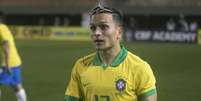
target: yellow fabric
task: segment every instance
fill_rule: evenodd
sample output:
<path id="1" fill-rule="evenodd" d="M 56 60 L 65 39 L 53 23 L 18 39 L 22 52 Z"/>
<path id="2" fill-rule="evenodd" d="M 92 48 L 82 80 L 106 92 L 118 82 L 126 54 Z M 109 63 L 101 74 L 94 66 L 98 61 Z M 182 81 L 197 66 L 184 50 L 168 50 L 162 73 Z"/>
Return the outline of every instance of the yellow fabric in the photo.
<path id="1" fill-rule="evenodd" d="M 100 66 L 96 66 L 91 63 L 96 55 L 94 53 L 90 55 L 80 59 L 77 61 L 73 69 L 70 82 L 65 93 L 65 96 L 71 96 L 75 97 L 84 101 L 137 101 L 137 97 L 144 94 L 155 87 L 155 78 L 151 69 L 149 65 L 144 61 L 137 56 L 129 52 L 124 60 L 124 61 L 114 68 L 109 66 L 105 68 L 104 68 Z M 121 90 L 117 87 L 118 81 L 122 80 L 126 81 L 125 82 L 125 89 Z"/>
<path id="2" fill-rule="evenodd" d="M 0 43 L 1 41 L 0 47 L 1 51 L 0 49 L 1 55 L 1 66 L 5 66 L 5 55 L 3 49 L 3 41 L 7 41 L 9 46 L 10 55 L 9 60 L 9 67 L 13 67 L 18 66 L 21 64 L 21 60 L 16 48 L 15 44 L 14 39 L 10 31 L 6 25 L 2 24 L 0 24 Z"/>

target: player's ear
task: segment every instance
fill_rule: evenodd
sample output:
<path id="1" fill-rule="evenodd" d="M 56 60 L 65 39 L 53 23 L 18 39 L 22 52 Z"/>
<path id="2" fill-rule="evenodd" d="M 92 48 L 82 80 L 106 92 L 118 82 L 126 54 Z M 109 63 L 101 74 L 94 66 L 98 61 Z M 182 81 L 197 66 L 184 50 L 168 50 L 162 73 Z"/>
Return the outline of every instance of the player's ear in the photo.
<path id="1" fill-rule="evenodd" d="M 117 39 L 121 39 L 122 37 L 123 30 L 121 26 L 118 26 L 117 30 L 118 29 L 117 35 L 118 33 L 117 38 Z"/>

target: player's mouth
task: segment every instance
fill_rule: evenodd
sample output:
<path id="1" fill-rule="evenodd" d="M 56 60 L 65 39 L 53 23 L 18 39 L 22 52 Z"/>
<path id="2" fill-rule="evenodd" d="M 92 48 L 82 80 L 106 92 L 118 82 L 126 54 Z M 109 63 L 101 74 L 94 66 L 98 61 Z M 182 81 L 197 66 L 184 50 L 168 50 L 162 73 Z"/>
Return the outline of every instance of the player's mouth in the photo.
<path id="1" fill-rule="evenodd" d="M 94 40 L 95 44 L 100 45 L 98 44 L 103 44 L 104 42 L 104 40 L 99 39 L 95 39 L 97 40 Z"/>

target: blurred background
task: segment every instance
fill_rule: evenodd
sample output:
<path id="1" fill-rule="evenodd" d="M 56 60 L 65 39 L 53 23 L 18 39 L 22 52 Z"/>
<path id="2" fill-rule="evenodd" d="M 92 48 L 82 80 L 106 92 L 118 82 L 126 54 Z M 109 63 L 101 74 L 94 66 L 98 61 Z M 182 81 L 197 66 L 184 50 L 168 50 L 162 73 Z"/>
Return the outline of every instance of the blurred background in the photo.
<path id="1" fill-rule="evenodd" d="M 138 40 L 139 41 L 155 41 L 170 42 L 193 43 L 199 43 L 199 29 L 201 25 L 201 12 L 200 14 L 201 0 L 102 0 L 101 4 L 116 8 L 122 11 L 124 15 L 125 29 L 124 39 L 128 41 Z M 15 31 L 15 37 L 23 37 L 25 36 L 20 34 L 26 34 L 26 37 L 30 37 L 37 36 L 41 37 L 42 34 L 46 38 L 51 36 L 66 36 L 70 35 L 72 36 L 76 34 L 76 32 L 70 30 L 66 31 L 60 27 L 71 27 L 76 28 L 81 26 L 83 28 L 77 30 L 85 30 L 86 33 L 88 33 L 87 29 L 82 29 L 88 26 L 89 19 L 88 14 L 91 8 L 95 7 L 98 3 L 98 0 L 36 0 L 0 0 L 0 10 L 6 14 L 6 23 L 12 26 L 11 30 Z M 39 28 L 36 26 L 45 26 L 45 28 Z M 32 28 L 27 28 L 28 26 L 32 26 Z M 52 26 L 55 28 L 48 28 Z M 84 32 L 82 32 L 83 37 L 84 36 Z M 23 28 L 19 28 L 20 25 Z M 81 38 L 87 40 L 87 38 Z"/>
<path id="2" fill-rule="evenodd" d="M 88 12 L 98 4 L 98 0 L 0 0 L 0 11 L 4 12 L 5 16 L 5 23 L 9 26 L 15 37 L 23 62 L 23 71 L 24 85 L 27 91 L 28 97 L 28 101 L 63 101 L 64 93 L 70 77 L 70 73 L 75 60 L 94 51 L 93 46 L 90 41 L 90 32 L 88 28 L 89 19 Z M 124 28 L 123 43 L 128 49 L 141 57 L 151 65 L 156 76 L 157 82 L 159 101 L 198 101 L 201 99 L 200 95 L 201 89 L 201 80 L 198 78 L 201 77 L 201 45 L 201 0 L 105 0 L 100 3 L 121 10 L 124 16 Z M 2 98 L 0 101 L 15 101 L 15 97 L 11 90 L 7 87 L 2 87 Z"/>

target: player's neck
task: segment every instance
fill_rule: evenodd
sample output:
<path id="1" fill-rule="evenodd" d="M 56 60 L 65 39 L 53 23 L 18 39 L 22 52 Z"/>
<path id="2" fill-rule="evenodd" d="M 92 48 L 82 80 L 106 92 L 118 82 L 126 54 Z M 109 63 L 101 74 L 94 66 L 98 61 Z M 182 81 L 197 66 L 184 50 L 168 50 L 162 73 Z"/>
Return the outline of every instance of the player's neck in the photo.
<path id="1" fill-rule="evenodd" d="M 118 46 L 102 51 L 99 51 L 99 54 L 103 64 L 109 65 L 112 64 L 113 61 L 119 53 L 121 49 L 120 45 L 116 45 Z"/>

